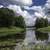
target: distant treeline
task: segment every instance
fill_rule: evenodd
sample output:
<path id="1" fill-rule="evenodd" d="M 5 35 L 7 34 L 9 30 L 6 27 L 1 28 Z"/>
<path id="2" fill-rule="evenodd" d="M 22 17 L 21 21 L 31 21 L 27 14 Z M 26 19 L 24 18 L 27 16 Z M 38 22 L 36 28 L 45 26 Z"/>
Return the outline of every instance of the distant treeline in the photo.
<path id="1" fill-rule="evenodd" d="M 23 17 L 21 16 L 15 16 L 15 15 L 14 11 L 7 8 L 0 8 L 0 27 L 9 27 L 13 26 L 20 27 L 25 27 L 25 22 Z"/>

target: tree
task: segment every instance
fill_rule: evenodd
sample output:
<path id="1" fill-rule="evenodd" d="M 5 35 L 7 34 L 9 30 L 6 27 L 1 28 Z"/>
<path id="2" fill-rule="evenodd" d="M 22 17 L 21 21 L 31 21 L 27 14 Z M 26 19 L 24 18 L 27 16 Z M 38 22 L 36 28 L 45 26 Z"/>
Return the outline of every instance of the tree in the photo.
<path id="1" fill-rule="evenodd" d="M 45 19 L 41 18 L 39 19 L 38 17 L 35 23 L 35 27 L 37 28 L 41 28 L 46 27 L 48 26 L 48 22 L 47 18 Z"/>
<path id="2" fill-rule="evenodd" d="M 15 26 L 24 28 L 25 26 L 25 22 L 23 17 L 21 16 L 19 16 L 15 18 Z"/>
<path id="3" fill-rule="evenodd" d="M 14 18 L 15 14 L 14 14 L 13 10 L 11 10 L 7 8 L 0 8 L 0 26 L 7 26 L 7 27 L 15 25 L 12 23 L 14 22 Z"/>
<path id="4" fill-rule="evenodd" d="M 46 28 L 49 24 L 48 23 L 48 19 L 46 19 L 48 18 L 44 19 L 45 25 Z"/>

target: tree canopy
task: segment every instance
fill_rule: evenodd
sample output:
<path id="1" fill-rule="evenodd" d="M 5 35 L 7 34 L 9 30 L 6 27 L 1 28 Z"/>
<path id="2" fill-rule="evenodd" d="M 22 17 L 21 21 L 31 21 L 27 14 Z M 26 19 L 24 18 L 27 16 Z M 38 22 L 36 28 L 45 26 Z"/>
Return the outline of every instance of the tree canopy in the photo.
<path id="1" fill-rule="evenodd" d="M 0 8 L 0 26 L 9 26 L 13 25 L 14 17 L 15 15 L 13 11 L 7 8 Z"/>
<path id="2" fill-rule="evenodd" d="M 15 15 L 14 11 L 7 8 L 0 8 L 0 27 L 8 27 L 12 26 L 23 27 L 25 26 L 25 22 L 23 17 L 21 16 L 15 16 Z"/>
<path id="3" fill-rule="evenodd" d="M 47 27 L 48 26 L 48 22 L 47 18 L 45 19 L 41 18 L 39 19 L 38 17 L 36 21 L 35 24 L 36 22 L 35 26 L 36 28 L 40 28 Z"/>

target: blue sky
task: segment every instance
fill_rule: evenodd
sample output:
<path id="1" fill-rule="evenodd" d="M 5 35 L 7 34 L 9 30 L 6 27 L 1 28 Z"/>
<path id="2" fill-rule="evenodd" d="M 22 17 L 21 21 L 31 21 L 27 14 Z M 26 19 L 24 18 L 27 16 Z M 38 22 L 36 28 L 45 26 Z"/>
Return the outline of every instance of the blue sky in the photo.
<path id="1" fill-rule="evenodd" d="M 33 5 L 37 5 L 37 6 L 41 5 L 41 6 L 45 4 L 47 0 L 33 0 Z"/>
<path id="2" fill-rule="evenodd" d="M 45 4 L 47 0 L 32 0 L 33 4 L 31 5 L 38 5 L 36 6 L 43 5 Z M 4 5 L 8 4 L 6 5 L 10 4 L 13 4 L 13 2 L 12 2 L 8 0 L 0 0 L 0 4 Z M 26 0 L 26 2 L 27 2 L 27 1 Z M 16 3 L 14 3 L 14 4 L 15 4 Z"/>
<path id="3" fill-rule="evenodd" d="M 0 0 L 0 9 L 1 7 L 6 7 L 15 11 L 13 11 L 25 17 L 33 17 L 33 16 L 37 16 L 38 18 L 40 16 L 42 17 L 42 16 L 45 16 L 45 10 L 47 6 L 47 8 L 50 7 L 49 3 L 48 2 L 50 2 L 50 0 Z M 49 1 L 47 2 L 47 1 Z"/>

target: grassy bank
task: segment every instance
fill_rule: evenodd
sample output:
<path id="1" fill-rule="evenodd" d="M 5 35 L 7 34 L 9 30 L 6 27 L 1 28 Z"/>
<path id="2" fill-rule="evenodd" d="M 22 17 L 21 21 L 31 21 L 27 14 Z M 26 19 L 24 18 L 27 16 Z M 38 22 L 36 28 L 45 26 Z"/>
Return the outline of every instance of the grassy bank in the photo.
<path id="1" fill-rule="evenodd" d="M 50 26 L 46 27 L 37 29 L 37 31 L 44 32 L 50 32 Z"/>
<path id="2" fill-rule="evenodd" d="M 20 37 L 19 38 L 22 38 L 21 35 L 23 36 L 23 33 L 20 33 L 24 31 L 24 28 L 14 27 L 9 28 L 5 27 L 1 27 L 3 28 L 0 28 L 0 46 L 7 46 L 16 45 L 16 42 L 19 35 Z M 20 39 L 18 39 L 18 40 L 19 40 Z"/>
<path id="3" fill-rule="evenodd" d="M 6 28 L 8 27 L 3 27 L 1 28 L 0 29 L 0 36 L 3 36 L 16 34 L 21 32 L 25 30 L 22 28 L 16 27 Z"/>

